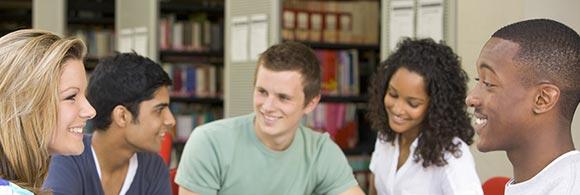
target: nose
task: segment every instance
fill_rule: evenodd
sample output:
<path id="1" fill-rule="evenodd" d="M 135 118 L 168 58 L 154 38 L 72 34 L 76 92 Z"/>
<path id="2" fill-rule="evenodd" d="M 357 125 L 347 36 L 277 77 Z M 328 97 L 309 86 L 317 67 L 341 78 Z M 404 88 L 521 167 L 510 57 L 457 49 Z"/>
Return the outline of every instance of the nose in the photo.
<path id="1" fill-rule="evenodd" d="M 391 111 L 393 114 L 398 116 L 402 114 L 404 111 L 404 110 L 400 104 L 401 104 L 401 101 L 397 101 L 395 100 L 394 102 L 385 104 Z"/>
<path id="2" fill-rule="evenodd" d="M 481 104 L 481 100 L 476 96 L 475 91 L 478 89 L 473 89 L 468 95 L 465 100 L 465 104 L 469 107 L 476 107 L 480 105 Z"/>
<path id="3" fill-rule="evenodd" d="M 164 124 L 171 127 L 175 126 L 176 122 L 175 118 L 171 111 L 168 108 L 166 114 L 167 116 L 165 117 Z"/>
<path id="4" fill-rule="evenodd" d="M 80 116 L 83 118 L 87 118 L 85 119 L 89 120 L 95 117 L 96 115 L 96 111 L 88 101 L 86 98 L 83 98 L 84 100 L 81 107 Z"/>
<path id="5" fill-rule="evenodd" d="M 266 97 L 262 105 L 261 106 L 261 110 L 264 112 L 268 112 L 273 110 L 275 105 L 275 101 L 274 97 L 270 96 Z"/>

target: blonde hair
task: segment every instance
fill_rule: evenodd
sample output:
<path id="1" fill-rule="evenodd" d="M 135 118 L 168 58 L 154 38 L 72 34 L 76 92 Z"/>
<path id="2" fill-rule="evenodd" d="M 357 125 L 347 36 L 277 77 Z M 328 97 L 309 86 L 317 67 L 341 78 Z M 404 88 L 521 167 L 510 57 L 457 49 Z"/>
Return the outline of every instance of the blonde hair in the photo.
<path id="1" fill-rule="evenodd" d="M 48 147 L 51 137 L 57 126 L 58 116 L 59 91 L 58 87 L 64 63 L 70 59 L 82 60 L 86 54 L 86 46 L 80 39 L 62 38 L 50 32 L 39 30 L 26 29 L 13 32 L 0 38 L 0 98 L 1 102 L 0 107 L 0 177 L 39 194 L 40 188 L 47 174 L 50 157 Z"/>

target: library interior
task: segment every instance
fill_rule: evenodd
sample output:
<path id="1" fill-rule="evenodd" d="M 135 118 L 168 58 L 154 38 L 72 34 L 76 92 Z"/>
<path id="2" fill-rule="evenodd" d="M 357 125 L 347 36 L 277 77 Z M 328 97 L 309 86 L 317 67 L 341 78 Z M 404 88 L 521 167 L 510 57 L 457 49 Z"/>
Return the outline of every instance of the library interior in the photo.
<path id="1" fill-rule="evenodd" d="M 447 44 L 459 57 L 461 66 L 468 76 L 467 89 L 473 89 L 478 72 L 475 66 L 482 47 L 494 32 L 504 26 L 524 19 L 547 18 L 562 22 L 580 33 L 580 1 L 572 0 L 546 1 L 542 0 L 492 1 L 426 0 L 51 0 L 1 0 L 0 5 L 0 37 L 17 30 L 30 28 L 47 30 L 63 37 L 77 37 L 87 45 L 87 53 L 84 63 L 88 82 L 100 59 L 114 55 L 118 52 L 134 52 L 161 65 L 171 79 L 169 107 L 175 119 L 175 127 L 164 136 L 160 154 L 167 165 L 171 178 L 175 177 L 186 144 L 196 127 L 218 120 L 240 116 L 254 112 L 253 101 L 255 78 L 261 53 L 273 45 L 288 42 L 299 42 L 311 48 L 319 61 L 321 72 L 321 96 L 317 107 L 300 120 L 300 124 L 322 133 L 326 133 L 344 154 L 362 191 L 369 193 L 372 173 L 369 167 L 378 137 L 368 118 L 369 104 L 370 83 L 384 60 L 397 49 L 397 44 L 402 37 L 427 38 Z M 469 147 L 481 185 L 493 179 L 514 177 L 510 163 L 504 152 L 480 152 L 473 143 Z M 573 141 L 580 145 L 580 108 L 576 108 L 571 127 Z M 172 182 L 173 193 L 177 194 L 177 184 Z M 84 133 L 92 133 L 90 122 Z M 479 137 L 476 133 L 473 138 L 476 143 Z"/>

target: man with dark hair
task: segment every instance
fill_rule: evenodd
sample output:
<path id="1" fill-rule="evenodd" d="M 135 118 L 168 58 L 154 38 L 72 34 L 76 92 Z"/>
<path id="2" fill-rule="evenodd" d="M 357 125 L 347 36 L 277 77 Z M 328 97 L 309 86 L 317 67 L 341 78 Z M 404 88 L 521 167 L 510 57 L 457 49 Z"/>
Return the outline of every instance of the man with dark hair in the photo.
<path id="1" fill-rule="evenodd" d="M 179 194 L 287 194 L 294 195 L 317 194 L 363 194 L 354 177 L 351 169 L 343 153 L 327 134 L 320 134 L 300 124 L 301 118 L 315 108 L 320 99 L 320 65 L 313 51 L 300 43 L 287 42 L 270 47 L 259 58 L 255 75 L 253 98 L 254 106 L 254 113 L 210 123 L 196 128 L 187 142 L 178 169 L 175 182 L 180 186 Z"/>
<path id="2" fill-rule="evenodd" d="M 484 46 L 477 61 L 478 83 L 466 99 L 466 104 L 475 108 L 475 128 L 479 136 L 477 147 L 482 152 L 501 150 L 505 151 L 513 167 L 514 178 L 506 185 L 506 194 L 580 194 L 580 152 L 575 150 L 571 135 L 571 124 L 575 110 L 580 100 L 580 38 L 577 32 L 558 22 L 545 19 L 534 19 L 511 24 L 497 31 Z"/>
<path id="3" fill-rule="evenodd" d="M 125 53 L 103 59 L 92 73 L 88 86 L 87 93 L 88 100 L 96 108 L 97 116 L 92 120 L 95 131 L 92 135 L 84 136 L 85 151 L 79 156 L 53 156 L 48 175 L 44 187 L 52 190 L 54 194 L 133 194 L 137 195 L 148 194 L 171 194 L 168 168 L 158 154 L 164 134 L 175 125 L 175 120 L 169 108 L 169 91 L 168 87 L 171 83 L 170 78 L 160 65 L 146 58 L 133 53 Z"/>

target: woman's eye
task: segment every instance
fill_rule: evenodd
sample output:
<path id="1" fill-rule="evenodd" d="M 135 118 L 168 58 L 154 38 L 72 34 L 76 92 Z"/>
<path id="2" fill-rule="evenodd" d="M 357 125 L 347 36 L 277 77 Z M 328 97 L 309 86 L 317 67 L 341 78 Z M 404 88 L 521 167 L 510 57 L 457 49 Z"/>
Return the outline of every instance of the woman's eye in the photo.
<path id="1" fill-rule="evenodd" d="M 68 96 L 64 99 L 66 100 L 70 100 L 74 101 L 76 97 L 76 94 L 75 94 Z"/>

